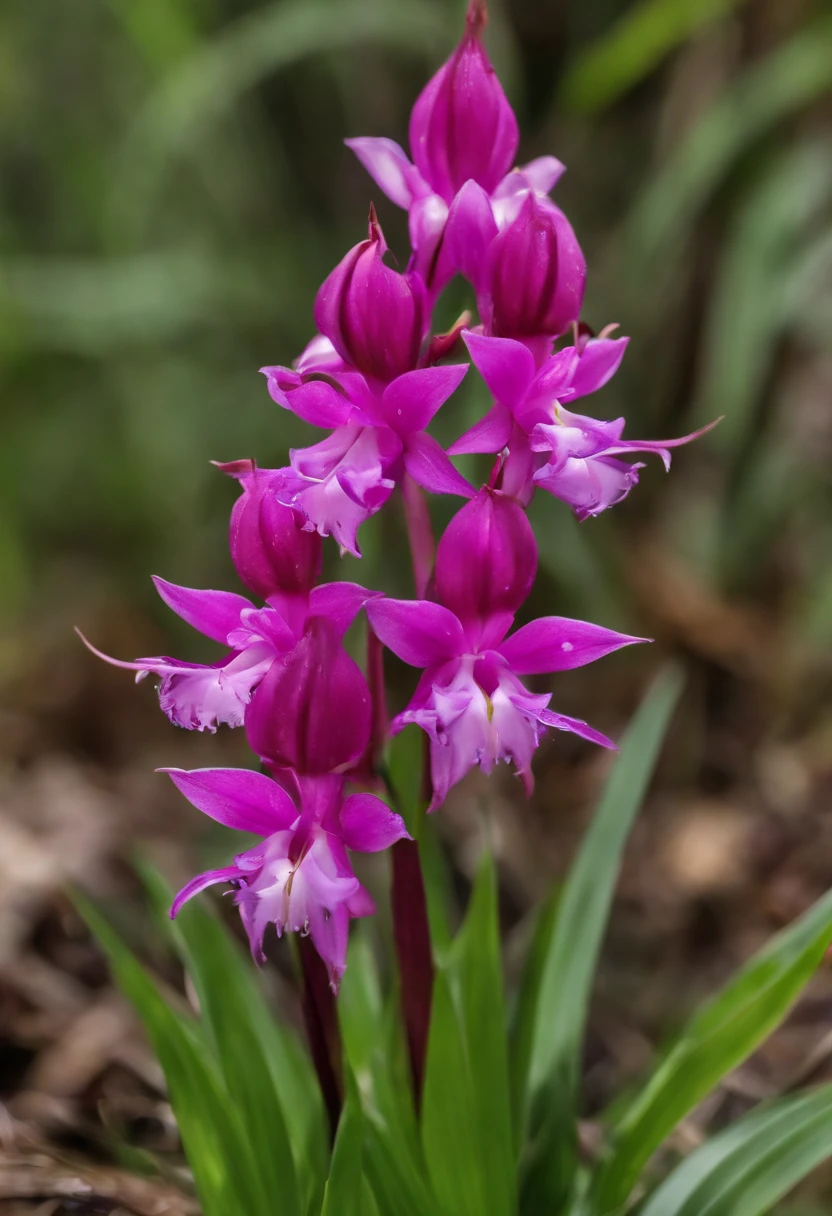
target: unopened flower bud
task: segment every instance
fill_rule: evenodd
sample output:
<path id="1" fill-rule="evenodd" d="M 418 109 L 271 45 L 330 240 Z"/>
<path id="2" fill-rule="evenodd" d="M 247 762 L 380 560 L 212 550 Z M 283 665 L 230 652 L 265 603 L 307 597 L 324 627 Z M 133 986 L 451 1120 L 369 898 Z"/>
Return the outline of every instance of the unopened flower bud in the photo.
<path id="1" fill-rule="evenodd" d="M 371 731 L 371 698 L 365 678 L 353 660 L 345 653 L 337 626 L 327 617 L 310 617 L 300 640 L 291 652 L 274 662 L 254 694 L 245 722 L 250 747 L 266 762 L 280 768 L 292 768 L 299 774 L 313 775 L 345 770 L 359 759 L 366 749 Z"/>
<path id="2" fill-rule="evenodd" d="M 329 275 L 318 292 L 314 313 L 318 330 L 329 339 L 341 357 L 366 375 L 388 382 L 416 367 L 429 321 L 429 311 L 424 283 L 416 273 L 400 274 L 384 264 L 385 242 L 374 211 L 371 207 L 368 239 L 355 246 Z"/>
<path id="3" fill-rule="evenodd" d="M 481 36 L 486 19 L 484 0 L 472 0 L 468 9 L 465 33 L 456 51 L 427 84 L 414 105 L 409 128 L 409 140 L 414 161 L 425 181 L 449 204 L 466 180 L 473 179 L 490 194 L 512 166 L 518 143 L 518 129 L 516 119 L 482 44 Z"/>
<path id="4" fill-rule="evenodd" d="M 537 565 L 537 548 L 533 532 L 525 513 L 516 501 L 485 486 L 451 521 L 438 544 L 435 572 L 436 592 L 442 604 L 453 612 L 463 625 L 470 644 L 481 649 L 493 644 L 492 632 L 498 641 L 504 634 L 514 614 L 526 599 L 534 581 Z"/>
<path id="5" fill-rule="evenodd" d="M 578 318 L 582 304 L 586 275 L 586 263 L 572 228 L 563 213 L 551 203 L 529 194 L 516 219 L 495 236 L 489 249 L 486 280 L 490 301 L 490 332 L 497 336 L 523 339 L 556 336 L 562 333 Z"/>
<path id="6" fill-rule="evenodd" d="M 320 575 L 322 559 L 322 541 L 316 533 L 302 530 L 293 511 L 279 503 L 274 491 L 275 471 L 257 468 L 252 461 L 242 461 L 219 466 L 222 470 L 237 478 L 243 490 L 232 509 L 230 527 L 230 546 L 232 559 L 242 581 L 251 591 L 265 599 L 277 593 L 292 595 L 309 593 Z"/>

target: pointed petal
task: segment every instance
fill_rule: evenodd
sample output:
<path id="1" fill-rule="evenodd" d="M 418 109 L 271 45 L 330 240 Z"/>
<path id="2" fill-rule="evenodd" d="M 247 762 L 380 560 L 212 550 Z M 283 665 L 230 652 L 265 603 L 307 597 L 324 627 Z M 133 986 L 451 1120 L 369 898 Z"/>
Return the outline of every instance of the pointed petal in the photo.
<path id="1" fill-rule="evenodd" d="M 548 195 L 566 171 L 565 165 L 554 156 L 541 156 L 519 167 L 519 171 L 535 192 Z"/>
<path id="2" fill-rule="evenodd" d="M 314 588 L 310 594 L 309 607 L 309 616 L 324 616 L 332 620 L 341 635 L 345 632 L 368 599 L 375 597 L 382 593 L 370 591 L 357 584 L 346 582 L 335 582 Z"/>
<path id="3" fill-rule="evenodd" d="M 659 455 L 663 462 L 665 469 L 669 470 L 671 458 L 668 450 L 688 444 L 714 428 L 723 419 L 720 417 L 695 432 L 676 439 L 655 441 L 623 440 L 616 444 L 613 444 L 594 454 L 599 457 L 638 452 L 651 452 Z"/>
<path id="4" fill-rule="evenodd" d="M 571 384 L 573 391 L 572 397 L 577 398 L 593 393 L 605 385 L 618 370 L 627 348 L 629 338 L 623 337 L 615 339 L 605 338 L 591 339 L 581 353 Z"/>
<path id="5" fill-rule="evenodd" d="M 387 848 L 400 839 L 411 839 L 402 818 L 388 807 L 380 798 L 368 793 L 356 793 L 348 796 L 341 807 L 340 816 L 341 837 L 348 848 L 360 852 L 377 852 Z"/>
<path id="6" fill-rule="evenodd" d="M 386 424 L 401 435 L 425 430 L 436 413 L 458 387 L 468 370 L 468 364 L 455 364 L 446 366 L 425 367 L 408 372 L 391 382 L 385 390 L 382 399 L 382 408 Z"/>
<path id="7" fill-rule="evenodd" d="M 408 601 L 385 598 L 370 601 L 366 607 L 367 616 L 376 635 L 397 656 L 410 665 L 424 668 L 464 653 L 466 644 L 462 626 L 456 616 L 446 608 L 426 600 Z"/>
<path id="8" fill-rule="evenodd" d="M 463 337 L 472 359 L 495 400 L 513 412 L 523 402 L 535 377 L 535 364 L 533 356 L 526 345 L 513 339 L 489 337 L 466 330 Z"/>
<path id="9" fill-rule="evenodd" d="M 420 183 L 425 194 L 429 189 L 401 147 L 392 140 L 386 138 L 358 137 L 344 140 L 345 144 L 353 151 L 364 168 L 392 202 L 407 211 L 415 199 L 414 183 Z"/>
<path id="10" fill-rule="evenodd" d="M 235 866 L 205 872 L 195 877 L 182 887 L 175 897 L 169 912 L 170 919 L 175 918 L 183 905 L 194 896 L 210 886 L 225 881 L 232 881 L 240 878 L 240 870 Z"/>
<path id="11" fill-rule="evenodd" d="M 587 622 L 552 616 L 537 619 L 524 626 L 504 641 L 497 648 L 516 675 L 545 673 L 568 670 L 590 663 L 621 647 L 650 640 L 618 633 Z"/>
<path id="12" fill-rule="evenodd" d="M 253 607 L 252 602 L 240 595 L 224 591 L 190 589 L 173 584 L 154 575 L 152 580 L 161 598 L 172 610 L 190 625 L 212 640 L 225 644 L 229 633 L 239 626 L 242 611 Z"/>
<path id="13" fill-rule="evenodd" d="M 502 405 L 495 403 L 485 416 L 466 432 L 447 449 L 447 455 L 475 453 L 498 453 L 508 445 L 512 430 L 513 420 L 511 412 Z"/>
<path id="14" fill-rule="evenodd" d="M 444 244 L 451 263 L 479 292 L 484 287 L 485 256 L 491 242 L 498 232 L 489 197 L 481 186 L 469 179 L 461 188 L 450 207 L 445 229 Z"/>
<path id="15" fill-rule="evenodd" d="M 619 750 L 617 745 L 605 735 L 582 720 L 555 713 L 546 708 L 537 715 L 540 722 L 549 727 L 573 733 L 591 742 L 612 750 Z"/>
<path id="16" fill-rule="evenodd" d="M 425 432 L 419 432 L 409 436 L 406 441 L 404 456 L 405 467 L 416 482 L 431 493 L 442 494 L 452 494 L 466 498 L 473 498 L 476 492 L 467 480 L 456 470 L 446 453 L 435 439 Z"/>
<path id="17" fill-rule="evenodd" d="M 172 768 L 163 768 L 156 771 L 166 773 L 184 796 L 198 809 L 216 821 L 236 830 L 249 832 L 265 837 L 276 831 L 290 828 L 298 816 L 298 811 L 288 793 L 274 781 L 262 774 L 251 770 L 214 768 L 187 770 Z"/>

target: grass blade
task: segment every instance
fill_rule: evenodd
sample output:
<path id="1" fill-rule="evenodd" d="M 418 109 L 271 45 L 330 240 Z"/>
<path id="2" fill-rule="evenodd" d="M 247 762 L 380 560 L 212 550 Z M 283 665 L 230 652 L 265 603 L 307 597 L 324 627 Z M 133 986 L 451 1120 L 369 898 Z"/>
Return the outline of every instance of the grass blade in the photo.
<path id="1" fill-rule="evenodd" d="M 671 716 L 681 692 L 682 676 L 678 669 L 670 668 L 660 675 L 631 724 L 593 820 L 562 891 L 557 917 L 542 970 L 526 1088 L 526 1122 L 530 1143 L 524 1166 L 522 1211 L 556 1210 L 568 1200 L 577 1169 L 576 1128 L 580 1055 L 590 991 L 624 845 L 647 788 Z"/>
<path id="2" fill-rule="evenodd" d="M 615 1212 L 628 1196 L 644 1164 L 682 1118 L 728 1073 L 750 1055 L 781 1021 L 823 959 L 832 937 L 832 892 L 828 893 L 757 953 L 725 989 L 697 1013 L 641 1091 L 620 1116 L 614 1130 L 610 1154 L 596 1176 L 592 1190 L 598 1213 Z"/>

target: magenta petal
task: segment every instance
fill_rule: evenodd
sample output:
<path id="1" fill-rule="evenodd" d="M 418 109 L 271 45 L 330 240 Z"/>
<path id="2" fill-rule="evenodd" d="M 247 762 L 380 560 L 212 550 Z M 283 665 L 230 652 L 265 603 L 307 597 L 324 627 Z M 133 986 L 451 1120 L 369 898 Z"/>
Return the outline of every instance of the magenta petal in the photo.
<path id="1" fill-rule="evenodd" d="M 418 173 L 399 144 L 387 138 L 359 137 L 344 140 L 345 144 L 353 151 L 364 168 L 392 202 L 406 210 L 410 207 L 414 200 L 414 177 L 420 182 Z M 421 183 L 424 192 L 428 191 L 427 185 Z"/>
<path id="2" fill-rule="evenodd" d="M 566 168 L 562 162 L 553 156 L 540 156 L 520 167 L 519 172 L 524 176 L 535 192 L 545 195 L 549 193 L 565 173 Z"/>
<path id="3" fill-rule="evenodd" d="M 357 584 L 346 582 L 335 582 L 314 588 L 310 595 L 309 606 L 309 616 L 327 616 L 335 625 L 339 633 L 344 634 L 368 599 L 379 595 L 379 592 L 369 591 Z"/>
<path id="4" fill-rule="evenodd" d="M 236 830 L 249 832 L 265 837 L 276 831 L 290 828 L 298 816 L 298 811 L 288 793 L 273 780 L 253 770 L 213 768 L 190 770 L 164 768 L 156 771 L 167 773 L 180 792 L 198 809 L 216 821 Z"/>
<path id="5" fill-rule="evenodd" d="M 467 480 L 457 471 L 440 445 L 434 438 L 425 432 L 411 434 L 407 439 L 404 455 L 405 467 L 416 482 L 431 493 L 442 494 L 452 494 L 471 499 L 476 492 Z"/>
<path id="6" fill-rule="evenodd" d="M 571 382 L 573 400 L 597 391 L 607 383 L 618 370 L 627 348 L 629 338 L 623 337 L 617 339 L 603 338 L 590 340 L 582 351 Z"/>
<path id="7" fill-rule="evenodd" d="M 380 798 L 368 793 L 356 793 L 348 796 L 342 805 L 340 813 L 340 834 L 345 845 L 350 849 L 361 852 L 377 852 L 387 848 L 400 839 L 411 839 L 402 818 L 388 807 Z"/>
<path id="8" fill-rule="evenodd" d="M 235 866 L 205 872 L 195 877 L 182 887 L 175 897 L 169 913 L 171 920 L 176 917 L 184 904 L 194 896 L 210 886 L 221 882 L 238 880 L 241 876 L 239 869 Z"/>
<path id="9" fill-rule="evenodd" d="M 229 633 L 239 626 L 242 611 L 254 607 L 248 599 L 234 593 L 223 591 L 190 589 L 173 584 L 157 576 L 153 576 L 153 582 L 159 595 L 172 610 L 190 625 L 212 640 L 226 644 Z"/>
<path id="10" fill-rule="evenodd" d="M 311 425 L 327 428 L 337 427 L 348 421 L 352 405 L 343 392 L 325 380 L 304 380 L 295 372 L 280 366 L 267 366 L 259 369 L 266 378 L 269 394 L 276 403 Z"/>
<path id="11" fill-rule="evenodd" d="M 513 339 L 489 337 L 469 331 L 463 331 L 463 338 L 475 365 L 495 400 L 512 411 L 523 402 L 535 377 L 535 364 L 533 356 L 524 344 Z"/>
<path id="12" fill-rule="evenodd" d="M 368 619 L 378 638 L 403 661 L 415 667 L 426 667 L 464 653 L 466 647 L 465 636 L 460 622 L 452 612 L 438 604 L 426 600 L 408 601 L 385 598 L 371 600 L 366 607 Z"/>
<path id="13" fill-rule="evenodd" d="M 497 648 L 517 675 L 545 673 L 568 670 L 590 663 L 621 647 L 650 640 L 619 633 L 587 622 L 552 616 L 537 619 L 524 626 L 502 642 Z"/>
<path id="14" fill-rule="evenodd" d="M 464 184 L 451 205 L 445 229 L 445 247 L 452 266 L 480 292 L 484 285 L 484 274 L 487 250 L 498 231 L 489 197 L 476 182 L 469 180 Z"/>
<path id="15" fill-rule="evenodd" d="M 617 745 L 605 735 L 582 720 L 555 713 L 546 708 L 537 715 L 539 721 L 545 725 L 553 728 L 573 733 L 591 742 L 612 750 L 619 750 Z"/>
<path id="16" fill-rule="evenodd" d="M 513 421 L 511 413 L 502 405 L 495 403 L 485 416 L 466 432 L 447 449 L 447 455 L 454 455 L 474 453 L 498 453 L 508 445 L 512 430 Z"/>
<path id="17" fill-rule="evenodd" d="M 331 910 L 320 908 L 311 909 L 309 920 L 309 932 L 314 946 L 327 968 L 331 989 L 337 994 L 346 966 L 349 923 L 350 916 L 347 907 L 342 903 Z"/>
<path id="18" fill-rule="evenodd" d="M 435 366 L 417 369 L 406 373 L 393 381 L 385 388 L 382 399 L 382 411 L 388 426 L 401 435 L 425 430 L 436 413 L 458 387 L 468 370 L 468 364 L 455 364 L 446 366 Z"/>

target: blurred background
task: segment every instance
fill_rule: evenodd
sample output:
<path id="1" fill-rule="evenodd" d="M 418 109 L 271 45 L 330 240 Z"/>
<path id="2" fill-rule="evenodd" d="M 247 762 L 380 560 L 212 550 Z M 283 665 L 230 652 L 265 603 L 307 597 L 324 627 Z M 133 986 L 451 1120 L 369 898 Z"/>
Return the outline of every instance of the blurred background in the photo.
<path id="1" fill-rule="evenodd" d="M 347 135 L 387 135 L 405 144 L 409 109 L 423 83 L 459 40 L 462 0 L 96 0 L 12 0 L 0 9 L 0 371 L 3 399 L 0 494 L 0 1115 L 0 1203 L 45 1194 L 70 1153 L 78 1177 L 107 1176 L 127 1211 L 148 1212 L 163 1183 L 128 1183 L 112 1162 L 178 1174 L 178 1146 L 154 1061 L 65 894 L 73 882 L 93 892 L 173 983 L 178 982 L 145 910 L 131 861 L 138 846 L 176 883 L 233 849 L 152 771 L 159 765 L 250 764 L 241 731 L 205 737 L 174 731 L 160 714 L 151 688 L 95 661 L 74 638 L 73 625 L 119 657 L 165 653 L 205 662 L 215 653 L 155 600 L 150 573 L 187 585 L 237 588 L 224 537 L 235 487 L 208 463 L 251 456 L 273 468 L 314 434 L 270 402 L 258 367 L 292 361 L 312 334 L 311 307 L 319 281 L 364 231 L 371 197 L 401 266 L 407 258 L 405 218 L 376 189 L 341 142 Z M 563 505 L 540 495 L 533 508 L 543 567 L 528 613 L 559 612 L 656 638 L 656 643 L 557 679 L 554 705 L 618 736 L 659 664 L 674 655 L 688 670 L 687 690 L 623 872 L 596 996 L 586 1057 L 587 1146 L 610 1094 L 638 1077 L 680 1020 L 760 943 L 832 883 L 832 11 L 819 0 L 493 0 L 487 45 L 521 121 L 520 161 L 554 152 L 569 168 L 554 197 L 570 216 L 590 263 L 585 319 L 597 330 L 615 320 L 632 340 L 620 375 L 586 408 L 604 419 L 626 414 L 629 437 L 673 438 L 724 414 L 717 430 L 676 454 L 669 477 L 653 460 L 629 500 L 601 518 L 578 525 Z M 524 953 L 531 911 L 566 869 L 610 761 L 581 740 L 559 735 L 540 748 L 537 791 L 528 805 L 508 772 L 460 786 L 440 818 L 451 900 L 461 907 L 486 833 L 500 856 L 510 981 Z M 785 1028 L 679 1132 L 672 1154 L 756 1101 L 831 1072 L 832 974 L 822 974 Z M 328 552 L 328 574 L 411 594 L 394 505 L 363 528 L 363 563 Z M 439 439 L 454 439 L 485 407 L 473 373 L 436 425 Z M 827 1172 L 785 1205 L 794 1216 L 831 1210 L 832 1178 Z M 293 1017 L 289 958 L 275 948 L 275 997 Z M 435 321 L 441 329 L 471 301 L 454 283 Z M 410 695 L 413 673 L 390 663 L 395 709 Z M 454 504 L 432 503 L 439 526 Z M 368 874 L 384 900 L 384 870 Z"/>

